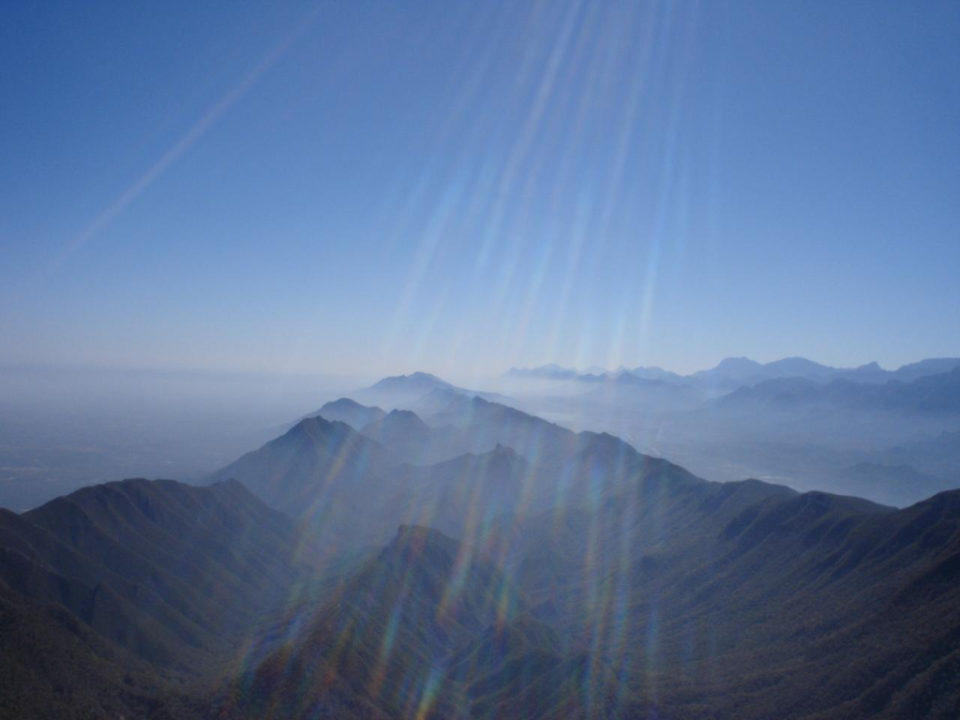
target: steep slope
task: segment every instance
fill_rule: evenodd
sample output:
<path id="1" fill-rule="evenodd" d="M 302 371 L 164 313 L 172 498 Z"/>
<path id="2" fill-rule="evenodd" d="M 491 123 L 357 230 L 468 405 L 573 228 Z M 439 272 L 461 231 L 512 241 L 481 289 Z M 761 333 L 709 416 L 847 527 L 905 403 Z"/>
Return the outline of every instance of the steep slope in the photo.
<path id="1" fill-rule="evenodd" d="M 456 454 L 459 447 L 459 439 L 453 436 L 449 428 L 432 428 L 422 421 L 418 415 L 408 410 L 393 410 L 382 419 L 364 428 L 363 434 L 385 447 L 397 461 L 420 465 L 427 464 L 450 457 L 451 453 Z"/>
<path id="2" fill-rule="evenodd" d="M 680 476 L 686 472 L 665 461 L 643 456 L 627 443 L 609 434 L 586 432 L 577 433 L 521 411 L 477 398 L 460 398 L 429 419 L 431 424 L 455 426 L 469 442 L 469 452 L 483 453 L 498 445 L 513 448 L 530 466 L 525 478 L 525 491 L 532 508 L 540 509 L 557 505 L 575 505 L 594 502 L 615 492 L 621 483 L 669 467 Z"/>
<path id="3" fill-rule="evenodd" d="M 532 462 L 570 443 L 574 433 L 557 425 L 510 407 L 490 402 L 478 397 L 469 398 L 461 396 L 453 399 L 438 412 L 426 418 L 432 426 L 451 426 L 462 430 L 472 444 L 472 450 L 483 452 L 499 444 L 508 445 Z"/>
<path id="4" fill-rule="evenodd" d="M 207 709 L 204 704 L 169 686 L 142 661 L 101 637 L 62 606 L 35 602 L 15 593 L 0 582 L 0 671 L 4 680 L 0 685 L 0 717 L 22 720 L 44 720 L 51 718 L 70 720 L 128 717 L 163 719 L 203 717 Z"/>
<path id="5" fill-rule="evenodd" d="M 225 694 L 223 717 L 288 718 L 312 715 L 351 718 L 484 718 L 587 717 L 584 688 L 593 687 L 592 700 L 609 708 L 616 693 L 613 672 L 596 664 L 583 652 L 564 654 L 557 633 L 530 613 L 502 577 L 477 550 L 428 529 L 404 526 L 382 552 L 351 578 L 306 622 L 306 629 L 239 680 Z"/>
<path id="6" fill-rule="evenodd" d="M 455 395 L 442 411 L 430 417 L 429 426 L 409 411 L 394 411 L 359 434 L 345 424 L 313 418 L 302 421 L 289 432 L 212 475 L 211 480 L 237 478 L 259 495 L 265 502 L 308 523 L 319 536 L 328 555 L 383 541 L 384 529 L 440 512 L 444 529 L 462 538 L 457 527 L 493 512 L 528 512 L 558 505 L 594 502 L 615 492 L 618 484 L 636 476 L 663 470 L 682 475 L 684 471 L 664 461 L 643 457 L 625 442 L 606 434 L 576 433 L 517 410 L 478 398 Z M 514 450 L 518 458 L 501 465 L 507 469 L 499 486 L 490 479 L 491 468 L 502 466 L 486 460 L 465 460 L 464 456 L 496 456 L 497 448 Z M 498 499 L 478 514 L 482 501 L 470 498 L 481 488 L 495 488 L 499 498 L 511 497 L 514 508 Z M 501 494 L 506 484 L 523 490 Z M 384 441 L 385 446 L 368 437 L 368 433 Z M 446 464 L 459 457 L 459 464 Z"/>
<path id="7" fill-rule="evenodd" d="M 960 492 L 946 493 L 900 512 L 851 497 L 801 493 L 755 481 L 725 484 L 649 475 L 594 509 L 566 508 L 527 518 L 502 518 L 479 544 L 463 545 L 427 529 L 402 528 L 396 539 L 317 610 L 306 631 L 269 657 L 233 688 L 233 717 L 281 717 L 326 712 L 345 717 L 544 718 L 629 717 L 846 718 L 952 717 L 960 702 L 960 688 L 951 682 L 960 660 Z"/>
<path id="8" fill-rule="evenodd" d="M 470 556 L 470 550 L 437 532 L 425 528 L 402 526 L 391 543 L 352 578 L 316 614 L 301 635 L 263 661 L 255 670 L 232 690 L 234 696 L 229 703 L 233 716 L 279 718 L 329 714 L 338 717 L 460 717 L 464 711 L 456 689 L 442 685 L 442 662 L 451 652 L 515 609 L 501 577 L 492 568 Z"/>
<path id="9" fill-rule="evenodd" d="M 500 515 L 519 512 L 529 499 L 525 493 L 531 472 L 529 464 L 514 450 L 498 445 L 493 451 L 477 455 L 468 454 L 426 467 L 411 467 L 406 470 L 389 496 L 386 506 L 390 511 L 391 519 L 407 524 L 425 525 L 462 540 L 471 541 L 479 536 Z"/>
<path id="10" fill-rule="evenodd" d="M 956 717 L 960 690 L 953 682 L 960 664 L 960 492 L 946 492 L 902 511 L 819 491 L 805 494 L 755 480 L 723 484 L 706 482 L 667 462 L 645 457 L 611 436 L 572 433 L 509 409 L 470 399 L 446 414 L 489 438 L 504 424 L 542 456 L 536 464 L 508 446 L 426 467 L 388 464 L 379 496 L 357 479 L 372 537 L 393 517 L 447 527 L 468 542 L 405 524 L 383 550 L 326 578 L 304 573 L 296 555 L 304 536 L 235 481 L 201 489 L 170 482 L 129 481 L 86 489 L 24 515 L 0 512 L 0 661 L 30 694 L 9 686 L 0 691 L 0 707 L 20 715 L 202 717 L 210 710 L 206 685 L 185 691 L 182 681 L 217 672 L 237 673 L 212 700 L 218 717 L 459 718 L 723 717 L 753 719 Z M 344 425 L 316 418 L 303 429 L 311 458 L 336 448 L 346 463 L 357 448 L 388 452 Z M 303 435 L 286 439 L 300 455 Z"/>
<path id="11" fill-rule="evenodd" d="M 802 495 L 753 481 L 725 484 L 643 484 L 592 513 L 547 514 L 504 529 L 507 534 L 498 542 L 513 569 L 512 579 L 531 601 L 550 599 L 562 638 L 584 637 L 595 657 L 605 658 L 621 669 L 624 693 L 615 716 L 697 717 L 707 713 L 720 717 L 758 718 L 869 717 L 951 717 L 960 702 L 960 688 L 944 681 L 957 667 L 960 626 L 960 493 L 947 493 L 903 511 L 893 511 L 856 499 L 813 493 Z"/>
<path id="12" fill-rule="evenodd" d="M 148 716 L 172 713 L 161 697 L 182 698 L 183 693 L 167 681 L 208 674 L 229 657 L 261 614 L 282 606 L 295 582 L 306 569 L 296 555 L 300 540 L 291 521 L 266 507 L 236 481 L 201 489 L 170 481 L 130 480 L 85 488 L 20 516 L 0 509 L 0 593 L 2 597 L 4 658 L 20 658 L 23 667 L 7 676 L 22 679 L 0 694 L 0 704 L 22 707 L 21 716 L 103 717 L 125 714 Z"/>
<path id="13" fill-rule="evenodd" d="M 336 554 L 344 537 L 357 537 L 366 531 L 375 532 L 380 530 L 376 513 L 371 513 L 371 503 L 383 495 L 397 463 L 379 444 L 340 422 L 333 422 L 317 417 L 303 420 L 282 436 L 251 452 L 211 476 L 208 480 L 215 482 L 231 478 L 239 480 L 270 506 L 307 521 L 325 543 L 329 553 Z"/>

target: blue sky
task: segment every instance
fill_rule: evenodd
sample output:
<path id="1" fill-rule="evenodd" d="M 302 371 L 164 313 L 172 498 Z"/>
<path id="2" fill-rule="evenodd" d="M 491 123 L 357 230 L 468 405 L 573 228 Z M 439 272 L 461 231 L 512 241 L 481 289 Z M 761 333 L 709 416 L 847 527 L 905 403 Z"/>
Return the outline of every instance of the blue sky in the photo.
<path id="1" fill-rule="evenodd" d="M 379 374 L 422 369 L 467 374 L 549 362 L 576 365 L 659 364 L 682 372 L 706 367 L 731 354 L 769 360 L 797 354 L 840 366 L 876 360 L 891 368 L 922 357 L 960 355 L 960 4 L 953 2 L 681 2 L 356 2 L 313 3 L 5 3 L 0 32 L 0 333 L 0 364 Z"/>

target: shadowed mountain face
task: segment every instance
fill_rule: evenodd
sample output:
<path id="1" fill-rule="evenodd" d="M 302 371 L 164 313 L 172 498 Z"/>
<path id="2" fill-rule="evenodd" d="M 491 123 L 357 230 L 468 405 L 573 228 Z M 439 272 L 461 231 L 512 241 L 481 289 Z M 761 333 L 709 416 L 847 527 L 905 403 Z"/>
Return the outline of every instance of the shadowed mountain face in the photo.
<path id="1" fill-rule="evenodd" d="M 267 658 L 238 689 L 244 695 L 236 702 L 249 717 L 304 717 L 312 713 L 331 713 L 339 717 L 456 717 L 462 715 L 460 698 L 442 686 L 438 669 L 447 656 L 514 611 L 512 595 L 503 578 L 493 568 L 469 554 L 469 549 L 429 528 L 402 526 L 393 541 L 348 581 L 315 613 L 299 636 Z"/>
<path id="2" fill-rule="evenodd" d="M 208 673 L 228 658 L 260 615 L 283 604 L 295 581 L 306 568 L 297 556 L 298 539 L 291 521 L 263 504 L 237 482 L 227 482 L 200 489 L 171 481 L 130 480 L 85 488 L 20 516 L 0 509 L 0 604 L 2 611 L 1 655 L 10 672 L 5 678 L 19 678 L 15 693 L 0 691 L 0 709 L 20 708 L 6 717 L 51 717 L 162 716 L 179 708 L 190 718 L 194 702 L 171 690 L 168 704 L 160 701 L 164 679 Z"/>
<path id="3" fill-rule="evenodd" d="M 671 717 L 804 718 L 835 717 L 953 717 L 960 702 L 960 688 L 950 681 L 960 664 L 960 493 L 946 493 L 906 510 L 894 511 L 859 500 L 818 493 L 801 494 L 755 481 L 733 484 L 663 480 L 639 482 L 595 511 L 548 512 L 519 523 L 505 523 L 472 548 L 422 528 L 403 528 L 383 552 L 342 585 L 293 641 L 275 652 L 232 689 L 232 717 L 299 717 L 335 709 L 345 717 Z"/>
<path id="4" fill-rule="evenodd" d="M 320 416 L 301 421 L 285 434 L 250 453 L 213 475 L 211 481 L 238 479 L 272 507 L 308 522 L 322 539 L 336 542 L 345 537 L 357 538 L 381 532 L 380 519 L 370 509 L 385 492 L 396 464 L 382 446 L 341 422 L 329 422 Z"/>

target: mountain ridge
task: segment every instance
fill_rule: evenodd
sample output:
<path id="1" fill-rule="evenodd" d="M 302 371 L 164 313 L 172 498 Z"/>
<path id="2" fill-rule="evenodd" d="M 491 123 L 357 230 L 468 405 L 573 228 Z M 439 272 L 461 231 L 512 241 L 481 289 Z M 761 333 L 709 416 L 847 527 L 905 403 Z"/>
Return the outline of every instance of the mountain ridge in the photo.
<path id="1" fill-rule="evenodd" d="M 932 358 L 906 364 L 895 370 L 884 370 L 875 361 L 855 368 L 838 368 L 821 364 L 802 357 L 790 357 L 765 363 L 760 363 L 745 357 L 729 357 L 720 361 L 716 366 L 684 375 L 654 367 L 620 368 L 614 371 L 603 371 L 597 367 L 586 373 L 552 364 L 531 368 L 510 368 L 505 377 L 598 382 L 615 378 L 626 373 L 639 378 L 691 385 L 703 389 L 734 390 L 743 385 L 754 385 L 765 380 L 794 377 L 799 377 L 822 380 L 847 379 L 855 382 L 881 383 L 893 380 L 908 382 L 924 377 L 949 372 L 960 366 L 960 358 Z"/>

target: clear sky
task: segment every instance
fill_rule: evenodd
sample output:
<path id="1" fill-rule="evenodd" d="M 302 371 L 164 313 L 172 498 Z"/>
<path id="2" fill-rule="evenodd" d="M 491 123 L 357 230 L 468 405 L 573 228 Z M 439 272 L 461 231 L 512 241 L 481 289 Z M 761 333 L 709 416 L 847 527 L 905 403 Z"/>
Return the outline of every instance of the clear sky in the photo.
<path id="1" fill-rule="evenodd" d="M 706 367 L 731 354 L 769 360 L 797 354 L 840 366 L 876 361 L 891 367 L 923 357 L 960 355 L 960 2 L 549 2 L 439 0 L 295 2 L 13 2 L 0 9 L 0 364 L 392 374 L 417 369 L 465 373 L 549 362 L 581 366 L 657 364 L 682 371 Z"/>

